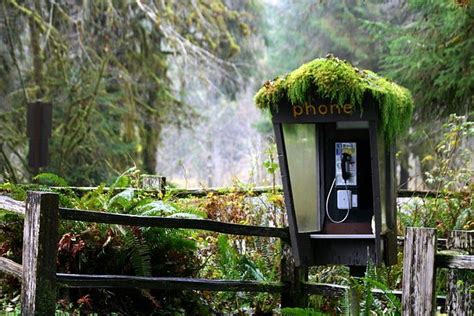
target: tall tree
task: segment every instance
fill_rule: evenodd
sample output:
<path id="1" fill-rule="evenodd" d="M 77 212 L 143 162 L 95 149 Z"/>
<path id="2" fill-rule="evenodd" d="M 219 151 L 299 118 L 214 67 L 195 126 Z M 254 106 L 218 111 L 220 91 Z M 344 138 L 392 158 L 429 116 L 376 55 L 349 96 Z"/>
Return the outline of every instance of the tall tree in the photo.
<path id="1" fill-rule="evenodd" d="M 330 53 L 348 60 L 355 65 L 381 72 L 411 90 L 414 94 L 416 107 L 414 130 L 407 140 L 398 141 L 400 145 L 401 185 L 406 184 L 408 180 L 408 158 L 411 153 L 418 157 L 423 157 L 429 149 L 423 145 L 427 139 L 435 137 L 435 133 L 440 131 L 441 121 L 453 112 L 472 115 L 474 88 L 473 60 L 474 42 L 473 30 L 474 12 L 472 1 L 439 0 L 433 1 L 416 0 L 370 1 L 347 0 L 343 1 L 299 1 L 285 0 L 271 9 L 273 13 L 270 18 L 271 29 L 268 35 L 270 66 L 269 72 L 273 75 L 296 68 L 299 64 Z"/>
<path id="2" fill-rule="evenodd" d="M 2 173 L 9 178 L 25 178 L 27 174 L 24 170 L 25 144 L 24 126 L 25 100 L 17 97 L 23 92 L 29 102 L 40 99 L 52 101 L 54 108 L 54 128 L 51 147 L 51 164 L 46 170 L 60 174 L 75 183 L 86 183 L 108 178 L 110 173 L 134 162 L 147 172 L 155 173 L 156 155 L 162 123 L 184 120 L 189 109 L 180 98 L 169 75 L 169 64 L 180 57 L 184 62 L 204 66 L 227 75 L 220 78 L 224 81 L 236 77 L 237 67 L 229 60 L 242 51 L 239 43 L 249 31 L 244 12 L 234 10 L 221 0 L 197 0 L 186 3 L 177 0 L 163 1 L 72 1 L 60 2 L 2 0 L 1 39 L 7 50 L 1 50 L 1 60 L 9 66 L 0 73 L 4 93 L 0 117 L 5 127 L 0 136 Z"/>
<path id="3" fill-rule="evenodd" d="M 348 60 L 355 65 L 377 71 L 379 71 L 380 43 L 374 41 L 364 24 L 365 21 L 377 21 L 397 18 L 392 9 L 394 0 L 389 4 L 378 1 L 364 1 L 354 0 L 336 1 L 284 0 L 272 6 L 268 7 L 269 27 L 267 39 L 269 47 L 269 62 L 272 69 L 279 73 L 293 70 L 303 63 L 318 57 L 323 57 L 330 53 L 340 58 Z"/>
<path id="4" fill-rule="evenodd" d="M 422 162 L 424 157 L 434 155 L 432 145 L 441 136 L 443 123 L 451 113 L 455 113 L 472 117 L 474 100 L 474 4 L 470 1 L 439 0 L 435 1 L 408 0 L 402 2 L 398 9 L 403 12 L 402 19 L 375 23 L 367 23 L 370 34 L 382 45 L 381 67 L 386 75 L 412 90 L 416 105 L 413 130 L 404 143 L 405 147 L 400 156 L 401 166 L 401 184 L 408 182 L 408 156 L 410 152 Z M 421 175 L 425 175 L 428 165 L 421 163 Z"/>
<path id="5" fill-rule="evenodd" d="M 387 74 L 412 90 L 417 103 L 418 120 L 429 121 L 454 112 L 461 114 L 467 114 L 473 110 L 474 97 L 474 3 L 467 1 L 442 0 L 432 1 L 410 0 L 406 9 L 410 12 L 412 18 L 400 25 L 383 25 L 379 28 L 372 29 L 374 34 L 382 35 L 387 46 L 387 53 L 383 57 L 382 66 Z"/>

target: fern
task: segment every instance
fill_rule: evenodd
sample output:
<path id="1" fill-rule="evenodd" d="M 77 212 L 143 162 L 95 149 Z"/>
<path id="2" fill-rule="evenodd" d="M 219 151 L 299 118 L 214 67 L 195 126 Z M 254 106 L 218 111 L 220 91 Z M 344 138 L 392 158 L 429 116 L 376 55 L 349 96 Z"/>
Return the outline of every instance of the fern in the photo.
<path id="1" fill-rule="evenodd" d="M 146 216 L 165 216 L 170 215 L 176 212 L 176 208 L 170 205 L 165 203 L 162 201 L 152 201 L 142 205 L 138 205 L 135 209 L 134 207 L 134 213 Z"/>
<path id="2" fill-rule="evenodd" d="M 362 278 L 364 295 L 364 299 L 361 305 L 362 309 L 361 310 L 362 315 L 366 316 L 370 316 L 371 315 L 371 311 L 374 310 L 375 305 L 374 302 L 374 297 L 372 292 L 373 288 L 373 284 L 370 282 L 368 282 L 369 277 L 365 276 L 367 277 Z"/>
<path id="3" fill-rule="evenodd" d="M 266 277 L 264 275 L 259 268 L 258 268 L 256 263 L 247 256 L 243 255 L 240 260 L 239 264 L 243 267 L 244 272 L 243 275 L 243 279 L 245 279 L 247 275 L 250 279 L 260 281 L 267 281 Z"/>
<path id="4" fill-rule="evenodd" d="M 228 236 L 224 235 L 220 235 L 217 240 L 218 254 L 218 262 L 222 273 L 224 278 L 228 278 L 233 279 L 238 278 L 241 274 L 238 268 L 239 264 L 239 260 L 237 251 L 229 244 Z"/>
<path id="5" fill-rule="evenodd" d="M 133 200 L 135 197 L 135 193 L 134 189 L 127 189 L 117 194 L 110 199 L 107 204 L 107 210 L 112 211 L 121 211 L 127 213 L 134 206 L 133 204 Z"/>
<path id="6" fill-rule="evenodd" d="M 34 178 L 38 183 L 43 185 L 52 186 L 67 187 L 68 185 L 67 181 L 61 177 L 55 174 L 51 173 L 41 173 L 34 177 Z"/>
<path id="7" fill-rule="evenodd" d="M 151 259 L 150 250 L 146 242 L 145 242 L 135 234 L 129 230 L 123 235 L 124 247 L 128 253 L 130 258 L 131 263 L 135 274 L 139 276 L 151 276 L 152 274 Z"/>
<path id="8" fill-rule="evenodd" d="M 115 188 L 119 188 L 128 187 L 132 185 L 131 176 L 135 174 L 135 175 L 140 171 L 135 167 L 133 167 L 126 170 L 126 171 L 119 175 L 115 181 L 110 187 L 110 193 L 111 191 L 112 193 Z"/>
<path id="9" fill-rule="evenodd" d="M 360 315 L 369 316 L 374 314 L 381 315 L 400 315 L 401 304 L 398 298 L 390 292 L 390 290 L 387 285 L 380 281 L 373 266 L 369 264 L 364 277 L 360 278 L 351 277 L 348 281 L 350 289 L 345 296 L 345 302 L 343 305 L 345 315 L 350 315 L 350 304 L 358 301 L 356 300 L 351 300 L 351 295 L 359 295 L 362 299 L 360 303 Z M 383 294 L 382 298 L 375 297 L 374 292 L 375 288 L 381 290 Z"/>

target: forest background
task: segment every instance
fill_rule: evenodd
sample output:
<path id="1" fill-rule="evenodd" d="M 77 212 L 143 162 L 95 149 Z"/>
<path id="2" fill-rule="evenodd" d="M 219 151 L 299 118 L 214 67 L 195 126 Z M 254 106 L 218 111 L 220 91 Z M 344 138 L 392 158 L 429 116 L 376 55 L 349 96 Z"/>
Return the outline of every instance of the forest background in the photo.
<path id="1" fill-rule="evenodd" d="M 330 53 L 347 60 L 359 67 L 379 72 L 410 89 L 415 97 L 416 112 L 408 138 L 398 140 L 400 185 L 406 186 L 411 178 L 422 177 L 412 183 L 414 187 L 427 186 L 423 172 L 432 168 L 436 151 L 433 140 L 440 137 L 441 126 L 450 113 L 472 117 L 474 81 L 474 10 L 471 2 L 458 0 L 324 1 L 258 0 L 126 1 L 28 1 L 2 0 L 0 15 L 0 180 L 18 182 L 30 181 L 33 170 L 27 165 L 26 103 L 40 100 L 53 103 L 53 129 L 50 144 L 50 164 L 41 170 L 59 175 L 73 185 L 89 185 L 112 179 L 131 166 L 136 166 L 146 173 L 163 175 L 179 186 L 225 186 L 239 181 L 261 185 L 270 184 L 272 177 L 265 168 L 274 158 L 272 131 L 268 116 L 255 110 L 252 97 L 265 80 L 294 69 L 303 63 Z"/>
<path id="2" fill-rule="evenodd" d="M 341 1 L 279 0 L 155 0 L 92 1 L 0 0 L 0 189 L 19 200 L 25 200 L 27 187 L 14 184 L 31 182 L 34 174 L 27 161 L 26 104 L 38 101 L 51 102 L 53 106 L 53 128 L 50 140 L 50 164 L 39 171 L 61 176 L 43 175 L 38 182 L 59 185 L 97 185 L 104 182 L 113 188 L 137 186 L 140 173 L 165 175 L 172 185 L 184 187 L 239 185 L 250 189 L 256 185 L 275 184 L 278 178 L 277 161 L 269 116 L 254 107 L 253 95 L 265 81 L 292 70 L 303 63 L 330 53 L 359 67 L 374 70 L 411 90 L 417 107 L 409 133 L 397 140 L 399 188 L 432 189 L 440 193 L 433 199 L 412 199 L 399 205 L 399 233 L 407 226 L 436 227 L 440 238 L 453 229 L 473 229 L 472 211 L 474 66 L 474 6 L 470 0 L 347 0 Z M 87 273 L 104 271 L 117 274 L 154 275 L 271 281 L 278 280 L 280 244 L 271 240 L 243 239 L 195 231 L 156 229 L 139 229 L 130 226 L 66 223 L 61 226 L 58 259 L 58 271 Z M 102 185 L 82 197 L 69 190 L 61 194 L 61 205 L 69 207 L 139 215 L 205 218 L 226 222 L 282 227 L 286 225 L 282 197 L 273 190 L 269 195 L 255 196 L 229 191 L 224 195 L 210 194 L 200 199 L 182 199 L 166 194 L 161 202 L 128 188 L 116 194 Z M 59 302 L 60 310 L 121 311 L 125 314 L 136 314 L 137 310 L 192 310 L 199 306 L 216 311 L 239 311 L 243 308 L 269 312 L 278 307 L 278 298 L 262 293 L 256 296 L 227 293 L 216 295 L 182 293 L 78 291 L 66 294 Z M 22 218 L 2 211 L 0 215 L 0 254 L 17 262 L 21 260 Z M 311 281 L 351 285 L 347 269 L 328 266 L 312 270 Z M 368 275 L 387 288 L 400 288 L 401 264 Z M 9 278 L 0 304 L 3 309 L 18 310 L 19 282 Z M 341 311 L 343 305 L 319 298 L 313 305 L 326 312 Z M 445 275 L 438 275 L 438 293 L 444 294 Z M 457 195 L 443 195 L 442 191 L 459 191 Z M 365 300 L 366 311 L 375 307 Z"/>

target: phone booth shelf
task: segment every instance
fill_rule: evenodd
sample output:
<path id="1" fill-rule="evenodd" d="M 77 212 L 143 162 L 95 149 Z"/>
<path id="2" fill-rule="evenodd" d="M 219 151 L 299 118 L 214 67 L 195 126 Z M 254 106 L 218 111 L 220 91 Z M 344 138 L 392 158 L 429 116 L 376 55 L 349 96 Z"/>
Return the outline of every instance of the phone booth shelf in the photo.
<path id="1" fill-rule="evenodd" d="M 357 69 L 348 63 L 332 56 L 307 63 L 288 74 L 267 82 L 256 94 L 255 101 L 258 107 L 271 112 L 277 146 L 292 246 L 296 264 L 300 266 L 331 264 L 341 264 L 351 266 L 364 266 L 370 263 L 391 265 L 396 263 L 397 249 L 396 214 L 395 155 L 395 139 L 407 129 L 413 110 L 413 100 L 408 90 L 370 71 Z"/>

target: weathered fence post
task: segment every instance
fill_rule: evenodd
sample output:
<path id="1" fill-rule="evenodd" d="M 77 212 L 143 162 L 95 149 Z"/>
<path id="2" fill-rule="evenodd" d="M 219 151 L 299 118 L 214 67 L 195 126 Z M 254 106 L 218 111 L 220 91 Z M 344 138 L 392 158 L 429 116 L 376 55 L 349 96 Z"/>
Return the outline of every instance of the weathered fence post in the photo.
<path id="1" fill-rule="evenodd" d="M 306 307 L 308 298 L 307 294 L 302 291 L 302 282 L 307 280 L 308 275 L 308 271 L 307 267 L 296 267 L 293 256 L 291 250 L 291 246 L 286 242 L 282 240 L 281 274 L 281 282 L 286 283 L 290 285 L 290 291 L 287 293 L 281 293 L 281 307 Z"/>
<path id="2" fill-rule="evenodd" d="M 405 237 L 403 266 L 402 305 L 403 315 L 433 315 L 436 309 L 435 298 L 435 260 L 437 241 L 435 229 L 427 228 L 407 228 Z"/>
<path id="3" fill-rule="evenodd" d="M 43 315 L 54 315 L 56 302 L 56 260 L 58 236 L 58 210 L 59 198 L 57 194 L 45 192 L 28 192 L 24 224 L 22 264 L 23 268 L 21 302 L 22 316 Z"/>
<path id="4" fill-rule="evenodd" d="M 161 192 L 163 194 L 165 193 L 166 181 L 166 177 L 155 175 L 141 175 L 140 180 L 141 178 L 141 185 L 142 189 L 147 190 L 157 190 Z"/>
<path id="5" fill-rule="evenodd" d="M 451 269 L 448 274 L 446 308 L 448 315 L 474 315 L 474 300 L 472 291 L 473 281 L 469 276 L 473 273 L 467 270 Z M 470 255 L 474 254 L 474 231 L 451 231 L 446 244 L 448 250 L 461 250 L 465 251 Z"/>

